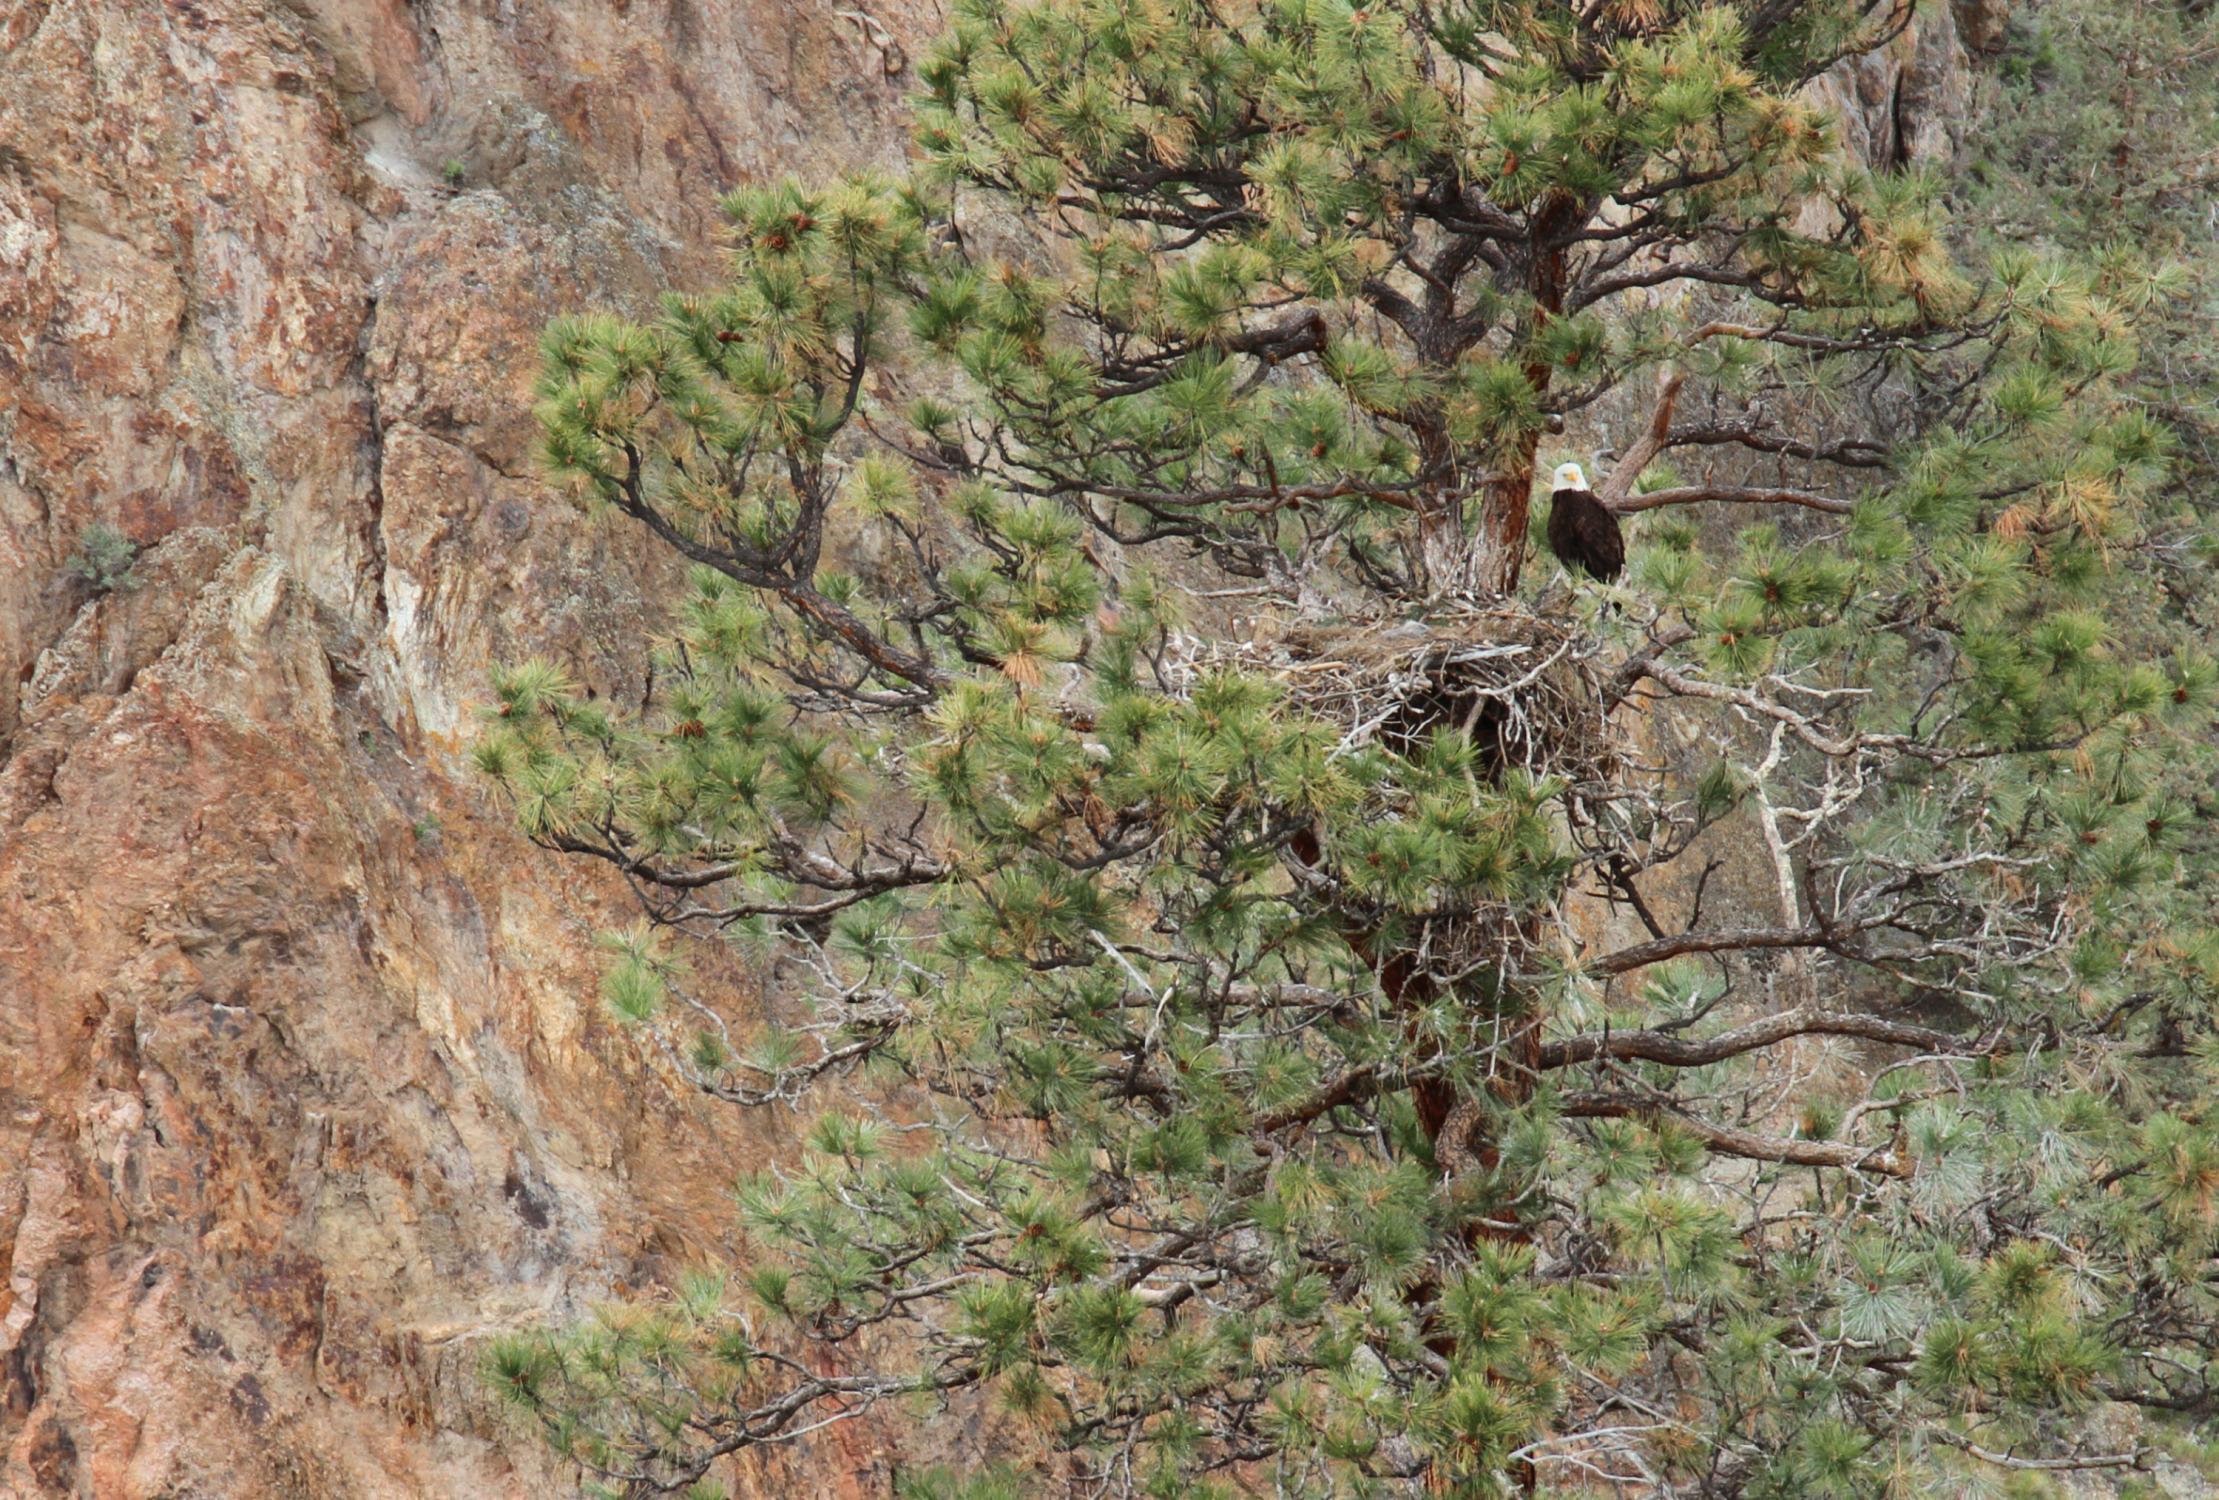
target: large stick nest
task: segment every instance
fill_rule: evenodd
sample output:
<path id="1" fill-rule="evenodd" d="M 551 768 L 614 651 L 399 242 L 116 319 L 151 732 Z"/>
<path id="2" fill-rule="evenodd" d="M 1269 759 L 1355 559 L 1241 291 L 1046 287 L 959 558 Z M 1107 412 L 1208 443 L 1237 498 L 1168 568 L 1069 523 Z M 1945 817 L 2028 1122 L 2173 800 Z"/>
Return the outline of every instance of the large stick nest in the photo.
<path id="1" fill-rule="evenodd" d="M 1290 623 L 1272 635 L 1246 641 L 1183 639 L 1169 669 L 1185 679 L 1215 667 L 1235 667 L 1276 677 L 1300 706 L 1344 727 L 1348 746 L 1374 743 L 1407 754 L 1440 729 L 1463 730 L 1498 772 L 1515 769 L 1589 788 L 1612 779 L 1619 767 L 1605 709 L 1605 682 L 1595 660 L 1595 640 L 1568 623 L 1507 602 L 1437 607 L 1423 617 L 1331 618 Z"/>

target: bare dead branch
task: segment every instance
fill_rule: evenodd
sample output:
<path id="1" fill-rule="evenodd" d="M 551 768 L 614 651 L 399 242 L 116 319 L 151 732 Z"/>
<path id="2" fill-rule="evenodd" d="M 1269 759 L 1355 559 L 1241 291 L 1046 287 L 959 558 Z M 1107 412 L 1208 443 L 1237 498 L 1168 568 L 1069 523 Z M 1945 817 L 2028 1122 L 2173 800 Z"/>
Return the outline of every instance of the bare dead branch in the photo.
<path id="1" fill-rule="evenodd" d="M 1668 365 L 1660 373 L 1657 393 L 1648 422 L 1642 434 L 1617 464 L 1598 492 L 1598 497 L 1606 507 L 1623 511 L 1627 496 L 1641 474 L 1662 450 L 1669 436 L 1674 412 L 1687 377 L 1684 371 Z"/>
<path id="2" fill-rule="evenodd" d="M 1915 1173 L 1915 1163 L 1892 1148 L 1867 1148 L 1838 1142 L 1769 1137 L 1703 1120 L 1664 1100 L 1617 1093 L 1579 1092 L 1562 1097 L 1562 1114 L 1576 1118 L 1626 1118 L 1665 1121 L 1700 1138 L 1713 1152 L 1747 1159 L 1803 1166 L 1839 1168 L 1906 1180 Z"/>

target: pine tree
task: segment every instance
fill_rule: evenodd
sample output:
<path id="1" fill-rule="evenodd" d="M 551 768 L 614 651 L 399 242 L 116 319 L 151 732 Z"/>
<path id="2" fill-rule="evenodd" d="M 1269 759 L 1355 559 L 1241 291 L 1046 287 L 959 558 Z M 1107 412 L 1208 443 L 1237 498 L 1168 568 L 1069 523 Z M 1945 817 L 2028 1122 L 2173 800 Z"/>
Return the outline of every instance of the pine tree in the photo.
<path id="1" fill-rule="evenodd" d="M 583 1326 L 502 1340 L 489 1376 L 613 1493 L 717 1493 L 721 1462 L 861 1412 L 895 1425 L 982 1403 L 1001 1414 L 1005 1467 L 907 1478 L 914 1495 L 1875 1494 L 2140 1458 L 2086 1447 L 2079 1415 L 2098 1400 L 2209 1416 L 2219 1195 L 2209 991 L 2219 974 L 2189 796 L 2219 668 L 2162 627 L 2153 539 L 2170 438 L 2130 397 L 2145 278 L 2009 248 L 1962 263 L 1938 180 L 1852 164 L 1801 85 L 1901 26 L 1907 13 L 1817 0 L 1702 8 L 1657 0 L 1462 5 L 964 0 L 923 73 L 916 174 L 734 192 L 732 279 L 642 325 L 591 315 L 549 329 L 540 413 L 552 472 L 692 562 L 644 709 L 621 712 L 543 663 L 503 671 L 480 759 L 543 845 L 621 868 L 647 919 L 614 939 L 604 994 L 660 1067 L 735 1105 L 807 1109 L 807 1148 L 739 1184 L 749 1257 Z M 1632 436 L 1599 491 L 1637 526 L 1630 584 L 1610 597 L 1522 573 L 1539 457 L 1630 401 Z M 690 941 L 736 943 L 805 981 L 814 1009 L 792 1029 L 729 1013 L 686 979 Z"/>

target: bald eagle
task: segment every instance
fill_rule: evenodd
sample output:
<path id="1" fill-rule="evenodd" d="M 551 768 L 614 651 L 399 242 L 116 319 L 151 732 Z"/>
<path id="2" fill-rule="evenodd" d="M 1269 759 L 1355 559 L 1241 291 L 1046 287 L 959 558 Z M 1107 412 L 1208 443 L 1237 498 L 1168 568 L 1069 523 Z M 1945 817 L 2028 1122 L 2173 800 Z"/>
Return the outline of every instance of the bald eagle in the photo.
<path id="1" fill-rule="evenodd" d="M 1574 462 L 1557 467 L 1546 537 L 1551 551 L 1568 569 L 1575 566 L 1603 582 L 1614 581 L 1623 569 L 1625 557 L 1624 541 L 1617 518 L 1588 487 L 1581 467 Z"/>

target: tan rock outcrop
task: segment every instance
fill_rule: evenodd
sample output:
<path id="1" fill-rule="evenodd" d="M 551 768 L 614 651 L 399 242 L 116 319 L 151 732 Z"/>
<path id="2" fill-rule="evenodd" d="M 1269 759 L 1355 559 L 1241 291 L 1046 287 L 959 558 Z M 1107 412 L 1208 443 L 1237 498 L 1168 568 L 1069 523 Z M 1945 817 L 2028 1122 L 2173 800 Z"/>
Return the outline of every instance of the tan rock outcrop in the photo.
<path id="1" fill-rule="evenodd" d="M 1883 169 L 1907 166 L 1947 168 L 1961 148 L 1973 114 L 1973 79 L 1965 51 L 1969 41 L 1960 31 L 1960 19 L 1982 27 L 1980 46 L 1991 46 L 1990 27 L 1999 37 L 2004 0 L 1976 0 L 1968 7 L 1920 6 L 1899 35 L 1887 46 L 1864 56 L 1844 61 L 1812 85 L 1813 96 L 1833 109 L 1840 119 L 1843 144 L 1856 158 Z"/>

